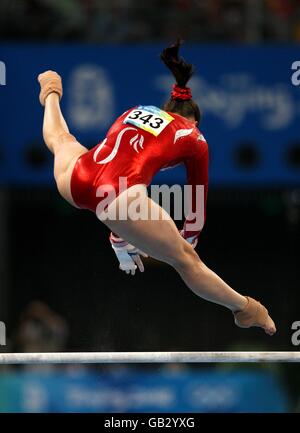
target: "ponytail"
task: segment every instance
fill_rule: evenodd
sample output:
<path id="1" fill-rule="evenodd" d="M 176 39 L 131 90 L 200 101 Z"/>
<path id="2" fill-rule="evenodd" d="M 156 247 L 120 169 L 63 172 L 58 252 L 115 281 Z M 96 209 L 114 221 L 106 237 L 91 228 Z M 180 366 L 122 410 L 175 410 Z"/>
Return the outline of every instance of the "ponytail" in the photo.
<path id="1" fill-rule="evenodd" d="M 182 41 L 178 38 L 175 44 L 174 44 L 169 47 L 165 48 L 162 52 L 160 56 L 161 59 L 168 68 L 172 73 L 176 81 L 176 83 L 180 88 L 184 88 L 192 76 L 194 71 L 193 65 L 185 62 L 185 60 L 181 57 L 179 57 L 179 51 L 181 44 L 182 46 Z"/>
<path id="2" fill-rule="evenodd" d="M 181 57 L 179 57 L 179 50 L 182 42 L 178 37 L 176 43 L 164 49 L 160 55 L 160 57 L 163 62 L 171 72 L 174 77 L 176 82 L 173 88 L 170 99 L 163 105 L 163 109 L 170 112 L 177 113 L 187 118 L 194 118 L 198 123 L 200 120 L 201 114 L 198 106 L 196 102 L 192 100 L 191 88 L 185 86 L 186 85 L 194 73 L 194 69 L 193 65 L 188 63 Z"/>

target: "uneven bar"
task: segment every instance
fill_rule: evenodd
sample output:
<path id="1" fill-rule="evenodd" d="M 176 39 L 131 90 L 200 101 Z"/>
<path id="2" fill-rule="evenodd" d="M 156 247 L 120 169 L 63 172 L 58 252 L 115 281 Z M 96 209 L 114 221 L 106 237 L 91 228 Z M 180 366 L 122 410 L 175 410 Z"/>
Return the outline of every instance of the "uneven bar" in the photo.
<path id="1" fill-rule="evenodd" d="M 0 364 L 84 364 L 143 363 L 261 363 L 259 362 L 278 363 L 295 363 L 300 362 L 300 352 L 288 352 L 284 351 L 272 352 L 251 352 L 247 351 L 243 352 L 198 352 L 193 352 L 63 352 L 41 353 L 0 353 Z"/>

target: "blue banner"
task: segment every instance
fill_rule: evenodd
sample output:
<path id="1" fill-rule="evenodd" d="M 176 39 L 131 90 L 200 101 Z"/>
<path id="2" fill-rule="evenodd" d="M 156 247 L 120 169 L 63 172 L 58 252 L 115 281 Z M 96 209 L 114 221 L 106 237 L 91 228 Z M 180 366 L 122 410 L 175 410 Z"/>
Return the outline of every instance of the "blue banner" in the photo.
<path id="1" fill-rule="evenodd" d="M 178 371 L 166 370 L 152 372 L 124 369 L 115 369 L 105 372 L 98 372 L 86 369 L 78 369 L 74 368 L 68 371 L 56 370 L 45 372 L 23 372 L 4 374 L 0 375 L 0 412 L 284 412 L 288 410 L 286 393 L 274 376 L 269 373 L 249 370 L 234 372 L 211 371 L 201 372 L 185 370 Z"/>
<path id="2" fill-rule="evenodd" d="M 53 184 L 52 167 L 52 157 L 42 145 L 42 109 L 38 101 L 39 88 L 36 78 L 39 73 L 48 69 L 56 70 L 62 75 L 64 84 L 63 110 L 71 130 L 84 145 L 91 147 L 103 139 L 109 127 L 117 116 L 130 107 L 140 104 L 160 106 L 169 96 L 172 78 L 158 57 L 162 46 L 126 46 L 1 44 L 0 49 L 0 59 L 6 67 L 6 85 L 0 85 L 0 113 L 1 117 L 0 140 L 0 181 L 4 183 Z M 212 185 L 267 186 L 300 185 L 300 168 L 289 163 L 289 153 L 300 147 L 300 87 L 292 84 L 292 63 L 300 57 L 298 47 L 278 46 L 187 46 L 182 49 L 184 57 L 195 63 L 197 72 L 191 83 L 194 98 L 199 104 L 203 113 L 201 129 L 210 146 L 211 160 L 210 179 Z M 178 168 L 158 174 L 158 182 L 180 183 L 185 181 L 184 171 Z M 244 154 L 247 163 L 239 163 Z"/>

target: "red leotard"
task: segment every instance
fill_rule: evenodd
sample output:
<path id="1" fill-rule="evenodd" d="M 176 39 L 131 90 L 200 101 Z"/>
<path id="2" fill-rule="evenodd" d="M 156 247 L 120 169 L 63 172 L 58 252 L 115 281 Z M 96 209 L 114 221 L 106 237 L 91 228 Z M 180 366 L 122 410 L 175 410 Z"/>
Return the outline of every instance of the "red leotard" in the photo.
<path id="1" fill-rule="evenodd" d="M 159 113 L 173 118 L 157 136 L 143 128 L 143 121 L 140 127 L 130 122 L 124 123 L 128 116 L 135 117 L 140 107 L 135 107 L 127 111 L 116 120 L 109 130 L 105 140 L 78 158 L 73 171 L 71 181 L 71 191 L 73 199 L 78 207 L 88 209 L 95 212 L 99 201 L 96 192 L 100 185 L 111 185 L 118 193 L 120 177 L 126 177 L 128 188 L 137 184 L 149 185 L 153 177 L 160 169 L 174 166 L 180 163 L 184 163 L 187 170 L 187 183 L 193 186 L 192 208 L 197 199 L 195 185 L 204 185 L 204 194 L 206 202 L 208 183 L 208 146 L 203 136 L 193 122 L 175 113 L 167 113 L 155 107 L 141 107 L 155 109 Z M 189 235 L 198 234 L 198 231 L 189 233 Z M 147 127 L 147 117 L 143 118 Z M 154 122 L 149 124 L 157 126 Z"/>

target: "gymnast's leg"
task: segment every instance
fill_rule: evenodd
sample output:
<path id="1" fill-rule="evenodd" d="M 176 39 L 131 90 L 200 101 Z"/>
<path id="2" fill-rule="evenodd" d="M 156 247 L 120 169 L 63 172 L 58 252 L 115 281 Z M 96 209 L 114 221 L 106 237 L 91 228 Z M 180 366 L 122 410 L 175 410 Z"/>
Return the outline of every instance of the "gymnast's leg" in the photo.
<path id="1" fill-rule="evenodd" d="M 140 249 L 152 257 L 169 264 L 175 268 L 189 288 L 197 295 L 209 301 L 219 304 L 228 308 L 233 312 L 243 311 L 247 307 L 248 299 L 234 290 L 202 262 L 197 254 L 190 245 L 180 235 L 174 222 L 168 214 L 157 204 L 146 195 L 145 188 L 141 184 L 141 194 L 145 194 L 141 206 L 148 208 L 148 215 L 154 214 L 160 217 L 155 219 L 147 219 L 131 220 L 129 216 L 126 220 L 106 220 L 105 223 L 110 229 L 128 242 Z M 274 323 L 266 312 L 264 323 L 256 326 L 260 326 L 270 335 L 274 334 L 276 330 Z M 116 201 L 118 206 L 122 206 L 122 201 L 124 198 L 124 192 Z M 130 197 L 127 202 L 130 203 Z"/>
<path id="2" fill-rule="evenodd" d="M 89 150 L 80 144 L 73 135 L 69 133 L 68 127 L 60 109 L 59 93 L 53 92 L 47 95 L 42 101 L 45 106 L 43 128 L 43 134 L 44 140 L 48 148 L 54 155 L 54 175 L 59 192 L 69 203 L 76 207 L 71 194 L 71 176 L 77 160 L 80 156 Z M 41 84 L 42 90 L 50 85 L 48 80 L 53 80 L 55 84 L 60 92 L 60 79 L 56 78 L 55 73 L 51 71 L 39 75 L 39 80 Z"/>

